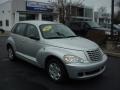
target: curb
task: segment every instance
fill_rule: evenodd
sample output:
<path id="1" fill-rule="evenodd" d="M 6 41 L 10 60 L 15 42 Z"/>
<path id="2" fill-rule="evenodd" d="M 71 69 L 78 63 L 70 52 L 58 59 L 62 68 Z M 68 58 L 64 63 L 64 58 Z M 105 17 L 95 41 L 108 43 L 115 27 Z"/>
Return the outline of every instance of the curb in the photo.
<path id="1" fill-rule="evenodd" d="M 120 53 L 110 52 L 105 52 L 107 55 L 120 58 Z"/>

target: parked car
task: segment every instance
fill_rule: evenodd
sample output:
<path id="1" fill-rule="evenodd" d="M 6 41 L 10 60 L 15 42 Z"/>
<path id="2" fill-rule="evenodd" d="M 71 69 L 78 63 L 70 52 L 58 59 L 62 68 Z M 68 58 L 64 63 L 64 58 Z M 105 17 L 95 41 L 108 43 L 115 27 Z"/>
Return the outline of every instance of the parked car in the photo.
<path id="1" fill-rule="evenodd" d="M 67 27 L 68 25 L 73 31 L 74 32 L 78 35 L 89 39 L 96 42 L 96 43 L 101 44 L 105 41 L 106 37 L 106 33 L 104 32 L 109 31 L 111 31 L 107 29 L 100 26 L 96 23 L 92 21 L 79 21 L 77 22 L 71 22 L 67 23 Z"/>
<path id="2" fill-rule="evenodd" d="M 71 22 L 67 23 L 67 27 L 68 26 L 77 34 L 82 36 L 86 36 L 87 32 L 91 31 L 89 30 L 95 30 L 93 31 L 99 30 L 104 31 L 107 29 L 102 27 L 96 23 L 92 21 L 78 21 L 76 22 Z"/>
<path id="3" fill-rule="evenodd" d="M 17 56 L 18 57 L 41 68 L 46 69 L 47 72 L 49 76 L 53 81 L 58 82 L 64 81 L 67 77 L 74 79 L 85 79 L 97 76 L 101 74 L 105 69 L 105 64 L 107 60 L 107 57 L 100 48 L 97 44 L 87 39 L 77 36 L 66 26 L 59 23 L 44 21 L 22 21 L 22 22 L 15 24 L 15 25 L 11 31 L 12 32 L 8 39 L 6 44 L 8 52 L 8 56 L 11 61 L 15 61 Z"/>
<path id="4" fill-rule="evenodd" d="M 114 35 L 118 35 L 120 31 L 120 26 L 115 24 L 113 26 Z M 107 29 L 108 27 L 111 31 L 111 24 L 107 25 Z M 110 30 L 109 33 L 110 34 L 111 34 Z"/>
<path id="5" fill-rule="evenodd" d="M 113 30 L 114 40 L 120 41 L 120 26 L 115 24 L 113 26 Z M 109 31 L 106 31 L 106 33 L 108 36 L 108 38 L 111 34 L 111 24 L 109 24 L 108 23 L 107 28 L 109 28 Z"/>

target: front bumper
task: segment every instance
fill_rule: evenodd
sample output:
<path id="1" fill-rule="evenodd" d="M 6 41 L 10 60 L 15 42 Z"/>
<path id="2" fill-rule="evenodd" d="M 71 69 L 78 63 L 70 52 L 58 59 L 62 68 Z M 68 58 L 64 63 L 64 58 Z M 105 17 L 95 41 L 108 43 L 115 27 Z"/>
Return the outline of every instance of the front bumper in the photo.
<path id="1" fill-rule="evenodd" d="M 85 79 L 94 77 L 98 75 L 99 75 L 104 72 L 105 68 L 105 64 L 107 60 L 107 56 L 105 55 L 104 54 L 103 60 L 100 61 L 95 63 L 85 64 L 70 64 L 66 65 L 67 73 L 68 71 L 69 78 L 76 79 Z"/>

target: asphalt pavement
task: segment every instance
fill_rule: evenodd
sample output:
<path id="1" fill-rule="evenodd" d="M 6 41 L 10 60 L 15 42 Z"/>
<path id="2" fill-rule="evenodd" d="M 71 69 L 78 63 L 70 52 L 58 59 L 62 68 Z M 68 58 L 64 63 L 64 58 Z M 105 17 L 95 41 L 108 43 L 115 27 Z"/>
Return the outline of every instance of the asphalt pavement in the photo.
<path id="1" fill-rule="evenodd" d="M 67 82 L 60 84 L 53 83 L 47 76 L 45 71 L 34 66 L 22 60 L 18 60 L 14 62 L 9 61 L 8 57 L 7 59 L 7 54 L 5 46 L 5 43 L 6 37 L 0 37 L 0 90 L 120 90 L 120 58 L 113 57 L 109 57 L 109 59 L 107 63 L 107 67 L 105 72 L 101 75 L 95 78 L 94 78 L 87 80 L 70 80 Z"/>

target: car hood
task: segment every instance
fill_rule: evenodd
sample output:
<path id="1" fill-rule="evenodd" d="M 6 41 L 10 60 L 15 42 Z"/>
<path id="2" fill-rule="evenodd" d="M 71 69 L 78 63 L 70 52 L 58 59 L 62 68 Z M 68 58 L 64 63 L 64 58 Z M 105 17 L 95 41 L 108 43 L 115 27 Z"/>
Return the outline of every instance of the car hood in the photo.
<path id="1" fill-rule="evenodd" d="M 90 50 L 98 48 L 98 45 L 95 43 L 87 39 L 80 37 L 74 37 L 70 38 L 58 39 L 50 39 L 45 41 L 46 44 L 61 48 L 69 49 L 74 50 Z"/>
<path id="2" fill-rule="evenodd" d="M 95 30 L 107 31 L 111 31 L 109 30 L 111 29 L 100 27 L 96 28 L 92 28 Z"/>

